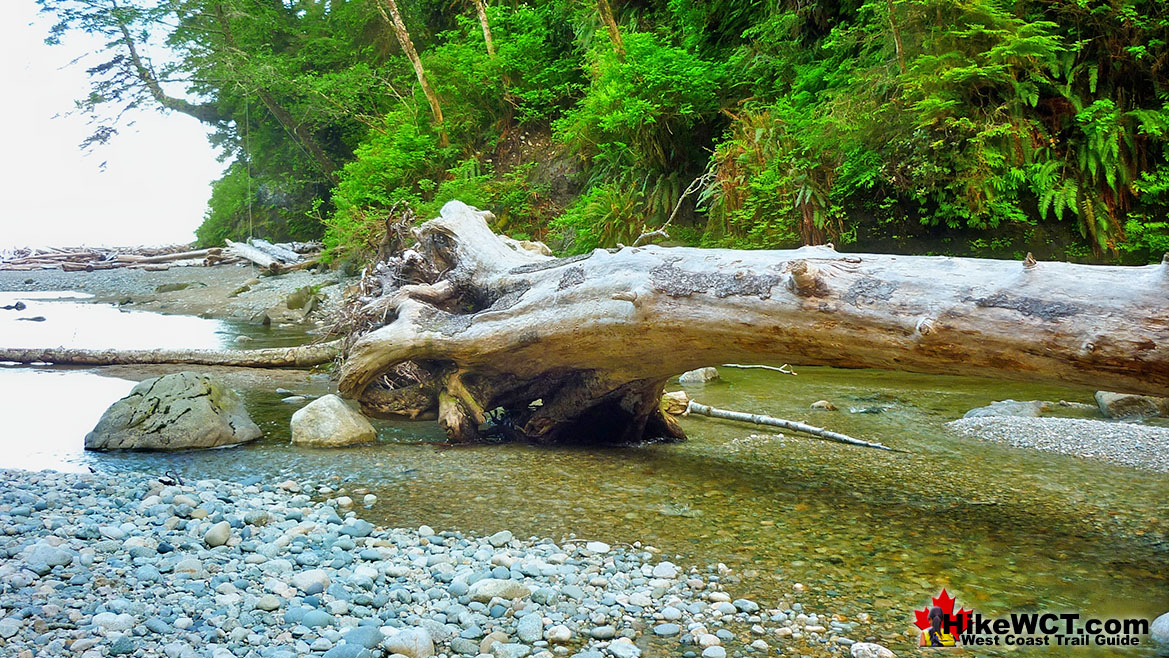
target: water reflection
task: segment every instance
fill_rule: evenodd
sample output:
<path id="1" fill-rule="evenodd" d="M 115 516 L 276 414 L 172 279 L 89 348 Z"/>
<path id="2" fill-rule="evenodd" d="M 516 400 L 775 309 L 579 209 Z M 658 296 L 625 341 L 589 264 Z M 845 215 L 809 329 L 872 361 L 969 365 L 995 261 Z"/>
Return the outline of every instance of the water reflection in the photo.
<path id="1" fill-rule="evenodd" d="M 875 618 L 855 639 L 871 635 L 900 651 L 909 651 L 911 614 L 943 586 L 985 614 L 1044 609 L 1080 611 L 1098 615 L 1154 616 L 1169 609 L 1169 476 L 1058 455 L 1016 449 L 954 436 L 943 425 L 968 409 L 1005 398 L 1088 401 L 1092 392 L 972 378 L 807 368 L 794 377 L 759 371 L 723 370 L 724 381 L 691 392 L 701 403 L 806 421 L 906 450 L 909 454 L 893 454 L 773 434 L 737 424 L 697 417 L 683 421 L 692 440 L 679 444 L 604 450 L 507 445 L 441 449 L 435 424 L 380 423 L 378 444 L 343 450 L 292 449 L 287 424 L 293 410 L 264 378 L 242 391 L 249 409 L 266 434 L 262 441 L 229 450 L 170 454 L 83 454 L 77 446 L 102 410 L 132 385 L 86 372 L 0 368 L 0 395 L 7 416 L 23 417 L 5 437 L 7 459 L 27 452 L 31 435 L 56 448 L 38 453 L 37 464 L 60 456 L 73 465 L 108 470 L 178 470 L 186 477 L 310 478 L 353 493 L 376 492 L 380 503 L 365 516 L 387 524 L 492 532 L 506 527 L 521 536 L 583 536 L 617 543 L 637 539 L 657 546 L 683 564 L 728 563 L 742 580 L 734 588 L 768 605 L 787 600 L 851 617 L 868 612 Z M 295 392 L 318 396 L 330 387 L 319 375 L 289 386 Z M 256 329 L 217 323 L 203 337 L 234 340 L 230 332 Z M 812 411 L 810 403 L 830 399 L 840 412 Z M 126 326 L 141 342 L 144 338 L 136 321 Z M 797 581 L 808 591 L 795 594 Z"/>

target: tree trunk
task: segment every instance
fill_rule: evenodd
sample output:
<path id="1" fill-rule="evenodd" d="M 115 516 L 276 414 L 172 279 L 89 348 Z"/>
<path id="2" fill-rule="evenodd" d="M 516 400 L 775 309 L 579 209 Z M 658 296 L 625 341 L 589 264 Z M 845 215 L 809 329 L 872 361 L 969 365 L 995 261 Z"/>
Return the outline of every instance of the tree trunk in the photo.
<path id="1" fill-rule="evenodd" d="M 443 117 L 438 97 L 430 85 L 419 56 L 415 48 L 402 18 L 395 0 L 380 0 L 385 6 L 377 5 L 383 16 L 392 26 L 396 36 L 403 50 L 413 66 L 417 78 L 430 106 L 434 123 L 438 127 L 443 145 L 447 143 L 446 133 L 442 126 L 443 122 Z M 385 15 L 388 9 L 389 16 Z"/>
<path id="2" fill-rule="evenodd" d="M 329 363 L 341 352 L 342 342 L 337 340 L 329 342 L 304 346 L 245 350 L 163 349 L 124 350 L 108 349 L 70 349 L 66 348 L 32 349 L 12 348 L 0 349 L 0 362 L 82 365 L 182 364 L 269 368 L 276 367 L 305 367 Z"/>
<path id="3" fill-rule="evenodd" d="M 186 100 L 168 95 L 162 88 L 152 68 L 139 54 L 134 40 L 125 24 L 119 22 L 118 27 L 135 76 L 146 88 L 151 97 L 164 108 L 186 114 L 195 118 L 204 123 L 217 123 L 229 120 L 227 116 L 220 112 L 218 107 L 215 103 L 193 104 Z"/>
<path id="4" fill-rule="evenodd" d="M 435 218 L 415 230 L 420 244 L 403 256 L 427 259 L 438 275 L 421 284 L 383 287 L 383 305 L 371 304 L 391 321 L 357 340 L 341 370 L 340 390 L 351 397 L 369 399 L 399 391 L 422 401 L 398 404 L 399 413 L 437 408 L 440 422 L 453 440 L 475 439 L 492 417 L 495 430 L 536 441 L 624 442 L 682 435 L 678 427 L 658 410 L 664 381 L 681 371 L 731 360 L 974 375 L 1049 382 L 1155 395 L 1169 395 L 1169 266 L 1115 267 L 973 259 L 838 253 L 826 245 L 783 251 L 747 251 L 657 247 L 625 248 L 562 259 L 540 256 L 489 230 L 487 214 L 453 201 Z M 428 376 L 387 386 L 385 375 L 408 362 Z"/>
<path id="5" fill-rule="evenodd" d="M 893 0 L 886 0 L 888 16 L 895 47 L 895 52 L 901 74 L 907 74 L 907 68 L 901 35 L 896 19 L 895 8 Z"/>
<path id="6" fill-rule="evenodd" d="M 255 92 L 263 105 L 269 112 L 309 156 L 317 167 L 331 183 L 338 183 L 338 166 L 328 155 L 310 130 L 301 122 L 296 120 L 288 110 L 269 92 L 261 85 L 256 85 Z M 246 53 L 237 46 L 225 10 L 218 2 L 215 6 L 215 17 L 223 33 L 225 46 L 242 56 L 247 57 Z"/>
<path id="7" fill-rule="evenodd" d="M 598 10 L 607 29 L 613 46 L 620 59 L 624 60 L 626 53 L 625 47 L 615 18 L 608 0 L 597 0 Z"/>
<path id="8" fill-rule="evenodd" d="M 304 124 L 298 121 L 268 92 L 262 88 L 256 88 L 256 92 L 263 105 L 284 128 L 291 133 L 309 155 L 317 166 L 330 182 L 335 184 L 339 181 L 337 164 L 328 155 L 312 133 Z"/>
<path id="9" fill-rule="evenodd" d="M 487 14 L 486 9 L 486 5 L 484 0 L 473 0 L 485 41 L 487 51 L 490 57 L 494 58 L 496 54 Z"/>

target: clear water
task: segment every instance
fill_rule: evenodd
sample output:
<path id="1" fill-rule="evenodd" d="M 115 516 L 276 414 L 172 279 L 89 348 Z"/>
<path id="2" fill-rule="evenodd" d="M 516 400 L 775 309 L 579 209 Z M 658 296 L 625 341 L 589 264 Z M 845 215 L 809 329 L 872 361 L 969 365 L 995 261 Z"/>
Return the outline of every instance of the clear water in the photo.
<path id="1" fill-rule="evenodd" d="M 287 421 L 295 407 L 281 402 L 276 386 L 316 396 L 329 390 L 327 377 L 289 374 L 232 375 L 266 438 L 235 449 L 171 454 L 84 454 L 81 440 L 105 408 L 134 384 L 103 369 L 2 367 L 0 371 L 0 413 L 4 419 L 2 466 L 162 471 L 176 469 L 188 478 L 257 476 L 273 481 L 291 477 L 326 481 L 356 497 L 372 491 L 380 500 L 365 516 L 382 523 L 488 532 L 506 528 L 521 536 L 596 538 L 616 544 L 637 540 L 656 546 L 682 564 L 727 563 L 740 580 L 733 588 L 766 606 L 799 600 L 810 611 L 872 615 L 874 621 L 853 639 L 871 635 L 900 653 L 910 652 L 912 615 L 944 586 L 964 605 L 987 615 L 1036 610 L 1078 611 L 1101 616 L 1155 616 L 1169 609 L 1169 476 L 1082 459 L 1005 447 L 953 435 L 943 425 L 971 408 L 1004 398 L 1091 401 L 1091 391 L 943 376 L 803 367 L 796 378 L 766 371 L 722 369 L 723 381 L 690 391 L 698 401 L 716 406 L 806 421 L 908 451 L 904 454 L 853 448 L 706 418 L 684 419 L 689 442 L 608 450 L 503 445 L 445 449 L 433 423 L 379 423 L 379 443 L 340 451 L 291 448 Z M 90 304 L 47 301 L 34 314 L 79 326 L 75 340 L 109 346 L 112 332 L 133 346 L 210 346 L 234 344 L 235 335 L 252 335 L 252 345 L 283 344 L 305 336 L 212 320 L 130 313 Z M 820 398 L 832 401 L 841 411 L 812 411 L 807 406 Z M 124 368 L 111 370 L 141 378 L 158 373 Z M 0 329 L 7 343 L 12 320 L 0 314 Z M 884 408 L 883 413 L 850 413 L 849 408 Z M 1109 650 L 1076 650 L 1081 655 L 1109 655 Z"/>

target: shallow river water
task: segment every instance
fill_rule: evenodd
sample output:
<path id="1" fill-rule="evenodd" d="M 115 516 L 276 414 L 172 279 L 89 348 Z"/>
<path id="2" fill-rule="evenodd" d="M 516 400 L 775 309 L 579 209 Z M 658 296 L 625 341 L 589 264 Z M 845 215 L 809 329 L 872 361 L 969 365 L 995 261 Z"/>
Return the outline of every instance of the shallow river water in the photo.
<path id="1" fill-rule="evenodd" d="M 378 443 L 339 451 L 289 447 L 288 419 L 296 407 L 282 402 L 275 386 L 314 396 L 330 391 L 327 376 L 297 374 L 274 385 L 262 375 L 240 390 L 266 437 L 254 443 L 228 450 L 166 454 L 84 454 L 81 441 L 107 406 L 130 390 L 134 382 L 99 369 L 0 366 L 0 411 L 4 424 L 0 467 L 177 471 L 187 478 L 311 479 L 354 494 L 377 493 L 378 503 L 362 516 L 386 524 L 489 533 L 506 528 L 521 536 L 567 537 L 653 544 L 682 565 L 727 564 L 740 582 L 727 588 L 765 605 L 799 601 L 810 611 L 873 616 L 866 634 L 899 651 L 909 651 L 913 614 L 944 586 L 963 605 L 987 616 L 1038 610 L 1073 611 L 1095 616 L 1154 617 L 1169 609 L 1169 476 L 1077 458 L 1006 447 L 954 435 L 943 426 L 967 410 L 1002 398 L 1091 401 L 1091 391 L 963 377 L 797 367 L 797 377 L 759 370 L 721 369 L 722 381 L 689 390 L 703 404 L 811 422 L 906 451 L 889 453 L 834 444 L 706 418 L 685 418 L 688 442 L 616 449 L 498 445 L 445 449 L 433 423 L 379 423 Z M 3 344 L 16 346 L 199 347 L 234 346 L 236 335 L 252 336 L 251 347 L 304 342 L 304 333 L 186 317 L 120 312 L 117 308 L 64 299 L 38 301 L 3 292 L 0 305 L 24 298 L 30 307 L 19 316 L 45 316 L 45 322 L 16 321 L 9 311 L 0 316 Z M 840 411 L 812 411 L 809 404 L 824 398 Z M 1106 655 L 1115 651 L 1097 649 L 1075 655 Z M 1073 650 L 1044 649 L 1057 655 Z"/>

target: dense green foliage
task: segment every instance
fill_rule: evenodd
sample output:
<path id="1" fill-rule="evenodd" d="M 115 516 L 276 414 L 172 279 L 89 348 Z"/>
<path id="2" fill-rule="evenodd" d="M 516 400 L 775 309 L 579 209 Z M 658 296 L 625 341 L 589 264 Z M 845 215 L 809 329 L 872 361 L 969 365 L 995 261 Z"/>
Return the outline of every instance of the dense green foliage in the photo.
<path id="1" fill-rule="evenodd" d="M 389 207 L 406 200 L 425 218 L 453 197 L 494 211 L 502 231 L 543 239 L 567 253 L 631 242 L 678 211 L 668 231 L 675 241 L 712 246 L 786 247 L 829 240 L 853 248 L 1021 257 L 1028 249 L 1048 258 L 1157 260 L 1169 245 L 1169 7 L 1161 0 L 835 0 L 811 3 L 782 0 L 611 0 L 622 42 L 617 48 L 591 0 L 501 1 L 487 7 L 495 52 L 490 54 L 472 2 L 419 0 L 397 2 L 445 118 L 436 126 L 411 66 L 374 0 L 146 0 L 104 4 L 99 0 L 39 0 L 62 20 L 54 39 L 75 28 L 107 35 L 109 60 L 94 69 L 90 109 L 151 102 L 199 116 L 216 127 L 215 141 L 231 164 L 215 187 L 199 239 L 208 244 L 254 232 L 276 237 L 324 235 L 334 255 L 365 253 L 377 247 Z M 154 69 L 141 53 L 161 33 L 174 56 Z M 705 173 L 703 190 L 687 197 L 683 190 Z M 103 124 L 94 137 L 105 141 L 116 129 Z M 187 102 L 166 95 L 185 84 Z"/>

